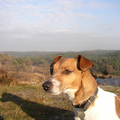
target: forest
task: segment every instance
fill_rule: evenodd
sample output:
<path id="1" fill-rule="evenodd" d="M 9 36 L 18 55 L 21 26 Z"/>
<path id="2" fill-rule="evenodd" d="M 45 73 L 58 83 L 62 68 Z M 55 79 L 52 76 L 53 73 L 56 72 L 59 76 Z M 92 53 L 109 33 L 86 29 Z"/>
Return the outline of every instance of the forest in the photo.
<path id="1" fill-rule="evenodd" d="M 95 73 L 100 74 L 107 70 L 108 66 L 111 66 L 113 70 L 114 71 L 110 73 L 114 75 L 119 75 L 120 77 L 120 50 L 92 50 L 94 51 L 89 51 L 71 52 L 26 52 L 28 53 L 20 52 L 5 52 L 0 54 L 0 65 L 5 64 L 22 65 L 27 65 L 40 66 L 46 63 L 46 64 L 50 64 L 54 58 L 58 55 L 63 55 L 61 56 L 65 58 L 69 58 L 71 57 L 76 58 L 77 55 L 80 54 L 94 62 L 95 64 L 94 68 L 90 71 Z M 16 56 L 13 56 L 14 55 Z"/>

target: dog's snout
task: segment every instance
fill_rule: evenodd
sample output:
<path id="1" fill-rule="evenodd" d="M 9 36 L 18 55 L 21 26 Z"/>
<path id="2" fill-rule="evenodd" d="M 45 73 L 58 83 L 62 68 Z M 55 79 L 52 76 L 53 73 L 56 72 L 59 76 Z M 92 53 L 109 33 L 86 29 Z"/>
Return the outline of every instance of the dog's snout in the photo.
<path id="1" fill-rule="evenodd" d="M 51 86 L 52 86 L 51 82 L 45 82 L 42 86 L 46 92 L 47 91 L 50 90 Z"/>

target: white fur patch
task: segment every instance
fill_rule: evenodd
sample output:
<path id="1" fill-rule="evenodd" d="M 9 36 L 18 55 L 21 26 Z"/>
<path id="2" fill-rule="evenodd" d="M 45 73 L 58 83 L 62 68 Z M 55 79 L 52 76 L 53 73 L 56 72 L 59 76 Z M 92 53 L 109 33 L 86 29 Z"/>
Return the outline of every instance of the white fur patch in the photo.
<path id="1" fill-rule="evenodd" d="M 105 91 L 100 88 L 98 88 L 98 97 L 95 101 L 94 106 L 89 109 L 85 112 L 85 119 L 83 120 L 120 120 L 117 116 L 116 114 L 115 107 L 115 94 L 108 92 Z"/>
<path id="2" fill-rule="evenodd" d="M 98 88 L 98 92 L 97 97 L 98 95 L 97 99 L 96 99 L 93 107 L 91 107 L 85 111 L 85 116 L 84 120 L 120 120 L 116 114 L 115 107 L 115 97 L 113 96 L 117 96 L 115 94 L 108 92 L 105 91 L 100 88 Z M 64 91 L 72 104 L 73 104 L 74 99 L 75 97 L 75 93 L 77 90 L 68 89 Z M 75 120 L 81 120 L 77 115 L 77 110 L 78 112 L 79 108 L 74 108 L 75 118 Z"/>
<path id="3" fill-rule="evenodd" d="M 53 95 L 57 95 L 61 93 L 63 91 L 60 91 L 60 82 L 58 80 L 54 79 L 51 80 L 51 81 L 53 85 L 52 89 L 51 90 Z"/>
<path id="4" fill-rule="evenodd" d="M 76 89 L 66 89 L 64 92 L 72 104 L 73 104 L 73 103 L 75 96 L 75 92 L 78 90 Z"/>

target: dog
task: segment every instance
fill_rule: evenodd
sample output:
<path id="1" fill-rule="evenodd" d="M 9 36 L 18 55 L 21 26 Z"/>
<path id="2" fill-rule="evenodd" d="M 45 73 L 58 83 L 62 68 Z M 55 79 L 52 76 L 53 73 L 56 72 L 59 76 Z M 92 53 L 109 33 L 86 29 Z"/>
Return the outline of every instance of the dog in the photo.
<path id="1" fill-rule="evenodd" d="M 62 56 L 59 56 L 55 57 L 51 65 L 50 64 L 50 69 L 51 75 L 48 79 L 48 80 L 43 83 L 42 86 L 45 91 L 52 95 L 57 95 L 61 93 L 62 92 L 66 94 L 73 107 L 73 108 L 75 115 L 75 120 L 120 120 L 120 98 L 114 94 L 103 90 L 100 88 L 98 86 L 95 79 L 93 77 L 89 71 L 89 69 L 93 68 L 94 64 L 93 62 L 88 59 L 87 59 L 81 55 L 79 55 L 75 58 L 77 59 L 71 58 L 62 58 Z"/>

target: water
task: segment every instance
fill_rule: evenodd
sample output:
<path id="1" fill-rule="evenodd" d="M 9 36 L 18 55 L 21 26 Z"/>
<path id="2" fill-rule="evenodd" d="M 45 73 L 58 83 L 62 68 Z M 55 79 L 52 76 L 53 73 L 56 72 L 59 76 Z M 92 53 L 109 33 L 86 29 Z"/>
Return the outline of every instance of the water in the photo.
<path id="1" fill-rule="evenodd" d="M 96 80 L 99 86 L 100 85 L 107 85 L 111 86 L 120 87 L 120 78 L 108 78 L 104 79 L 100 78 L 97 78 Z"/>

